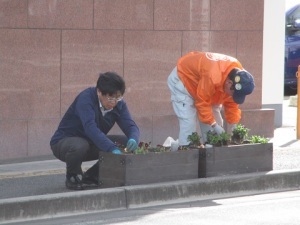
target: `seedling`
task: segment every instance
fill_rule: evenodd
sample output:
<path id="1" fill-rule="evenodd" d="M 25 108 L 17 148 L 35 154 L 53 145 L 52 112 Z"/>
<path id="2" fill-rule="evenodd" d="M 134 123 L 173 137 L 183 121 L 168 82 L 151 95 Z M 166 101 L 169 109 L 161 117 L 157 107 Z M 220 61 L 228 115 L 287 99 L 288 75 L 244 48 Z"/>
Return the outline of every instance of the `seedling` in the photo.
<path id="1" fill-rule="evenodd" d="M 189 145 L 192 147 L 197 147 L 201 145 L 200 138 L 199 134 L 197 132 L 193 132 L 192 134 L 188 136 L 188 140 L 190 143 Z"/>
<path id="2" fill-rule="evenodd" d="M 247 139 L 248 135 L 249 129 L 244 126 L 245 125 L 237 124 L 236 128 L 232 131 L 232 135 L 231 139 L 233 143 L 240 144 L 241 144 Z"/>
<path id="3" fill-rule="evenodd" d="M 230 137 L 231 137 L 229 133 L 224 132 L 219 135 L 216 132 L 212 131 L 208 131 L 207 134 L 207 143 L 212 145 L 215 146 L 219 146 L 228 145 L 230 141 Z"/>
<path id="4" fill-rule="evenodd" d="M 253 135 L 252 137 L 251 135 L 250 142 L 253 143 L 259 143 L 263 144 L 268 143 L 268 139 L 260 136 L 258 135 Z"/>

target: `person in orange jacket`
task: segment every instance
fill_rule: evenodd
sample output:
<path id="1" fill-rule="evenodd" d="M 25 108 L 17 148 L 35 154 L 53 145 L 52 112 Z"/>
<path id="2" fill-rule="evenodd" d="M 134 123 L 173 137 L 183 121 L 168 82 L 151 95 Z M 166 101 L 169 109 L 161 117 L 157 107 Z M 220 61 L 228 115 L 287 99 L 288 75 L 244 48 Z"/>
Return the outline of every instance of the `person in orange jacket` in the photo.
<path id="1" fill-rule="evenodd" d="M 221 115 L 221 110 L 223 107 L 225 119 L 228 124 L 229 130 L 233 130 L 241 118 L 241 111 L 238 105 L 243 103 L 246 96 L 252 93 L 255 86 L 253 77 L 249 72 L 244 69 L 239 61 L 233 57 L 217 53 L 205 52 L 200 52 L 194 51 L 185 55 L 178 60 L 177 65 L 168 77 L 168 85 L 171 92 L 171 99 L 173 107 L 179 121 L 179 146 L 189 145 L 188 136 L 196 131 L 198 118 L 200 126 L 202 143 L 206 143 L 206 135 L 209 130 L 214 131 L 218 134 L 225 132 L 223 125 L 223 119 Z"/>

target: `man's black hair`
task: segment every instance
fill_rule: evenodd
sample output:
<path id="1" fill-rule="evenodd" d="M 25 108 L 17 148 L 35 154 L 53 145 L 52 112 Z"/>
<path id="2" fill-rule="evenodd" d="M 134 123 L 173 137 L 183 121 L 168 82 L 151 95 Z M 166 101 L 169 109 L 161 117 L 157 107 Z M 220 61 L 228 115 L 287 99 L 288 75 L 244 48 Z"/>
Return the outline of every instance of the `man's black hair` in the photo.
<path id="1" fill-rule="evenodd" d="M 97 89 L 99 89 L 103 95 L 107 95 L 107 94 L 111 96 L 119 92 L 123 95 L 125 92 L 125 82 L 123 78 L 121 76 L 114 72 L 107 72 L 103 73 L 100 73 L 97 83 Z"/>

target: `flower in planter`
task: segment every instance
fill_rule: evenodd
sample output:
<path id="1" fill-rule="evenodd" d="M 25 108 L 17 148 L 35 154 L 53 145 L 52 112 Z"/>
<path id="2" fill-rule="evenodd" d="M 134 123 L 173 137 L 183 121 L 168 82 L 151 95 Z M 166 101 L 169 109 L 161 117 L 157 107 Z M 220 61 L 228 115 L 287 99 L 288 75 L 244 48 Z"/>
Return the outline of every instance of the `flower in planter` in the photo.
<path id="1" fill-rule="evenodd" d="M 148 153 L 148 149 L 150 146 L 151 142 L 139 142 L 138 147 L 134 153 L 132 152 L 127 151 L 126 147 L 123 145 L 117 142 L 115 142 L 115 143 L 118 148 L 119 149 L 125 154 L 143 154 Z"/>
<path id="2" fill-rule="evenodd" d="M 162 145 L 158 145 L 155 147 L 151 147 L 151 142 L 148 143 L 144 142 L 140 142 L 138 146 L 138 147 L 134 153 L 135 154 L 139 154 L 154 153 L 158 153 L 167 152 L 171 151 L 170 147 L 165 147 Z"/>
<path id="3" fill-rule="evenodd" d="M 190 135 L 188 135 L 188 141 L 191 143 L 187 146 L 189 147 L 182 147 L 178 149 L 180 150 L 187 150 L 189 148 L 204 148 L 204 145 L 202 144 L 201 143 L 199 134 L 196 132 L 194 132 Z"/>
<path id="4" fill-rule="evenodd" d="M 256 143 L 265 144 L 263 143 L 268 143 L 268 139 L 260 136 L 258 135 L 254 135 L 249 138 L 248 137 L 248 133 L 250 129 L 246 128 L 244 125 L 238 124 L 234 130 L 232 132 L 232 136 L 231 138 L 232 144 L 243 144 Z"/>
<path id="5" fill-rule="evenodd" d="M 209 144 L 215 146 L 221 146 L 228 145 L 230 143 L 231 135 L 225 132 L 224 132 L 219 135 L 216 132 L 212 131 L 208 131 L 207 134 L 207 144 Z"/>
<path id="6" fill-rule="evenodd" d="M 197 132 L 193 132 L 192 134 L 188 136 L 188 141 L 190 141 L 190 146 L 195 146 L 195 147 L 200 145 L 201 144 L 200 141 L 200 137 Z"/>
<path id="7" fill-rule="evenodd" d="M 241 144 L 247 139 L 248 135 L 249 129 L 245 127 L 245 126 L 241 124 L 237 124 L 236 128 L 232 131 L 231 141 L 235 144 Z"/>
<path id="8" fill-rule="evenodd" d="M 251 135 L 250 142 L 251 143 L 257 143 L 264 144 L 268 143 L 268 139 L 260 136 L 258 135 L 253 135 L 252 137 Z"/>
<path id="9" fill-rule="evenodd" d="M 148 148 L 148 152 L 160 153 L 161 152 L 167 152 L 171 151 L 170 147 L 166 147 L 162 145 L 160 145 L 158 144 L 155 148 L 153 147 Z"/>
<path id="10" fill-rule="evenodd" d="M 151 143 L 152 142 L 146 143 L 148 142 L 139 142 L 138 147 L 134 152 L 136 154 L 144 154 L 148 153 L 148 149 Z"/>
<path id="11" fill-rule="evenodd" d="M 138 147 L 134 152 L 128 152 L 125 146 L 119 143 L 115 142 L 115 143 L 120 150 L 125 154 L 145 154 L 151 152 L 164 152 L 168 150 L 164 147 L 158 144 L 156 148 L 152 148 L 151 146 L 151 142 L 139 142 Z"/>

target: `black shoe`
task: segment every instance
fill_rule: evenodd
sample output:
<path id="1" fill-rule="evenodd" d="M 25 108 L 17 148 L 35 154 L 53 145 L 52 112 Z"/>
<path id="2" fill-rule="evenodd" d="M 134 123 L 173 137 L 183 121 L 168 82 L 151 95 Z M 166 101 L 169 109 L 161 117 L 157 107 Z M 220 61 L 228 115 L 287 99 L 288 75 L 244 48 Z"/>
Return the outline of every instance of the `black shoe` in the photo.
<path id="1" fill-rule="evenodd" d="M 82 183 L 81 175 L 70 175 L 72 176 L 67 176 L 65 184 L 68 189 L 73 190 L 83 190 Z"/>
<path id="2" fill-rule="evenodd" d="M 84 173 L 82 180 L 82 183 L 86 185 L 98 185 L 98 179 L 96 177 L 88 175 L 87 173 Z"/>

